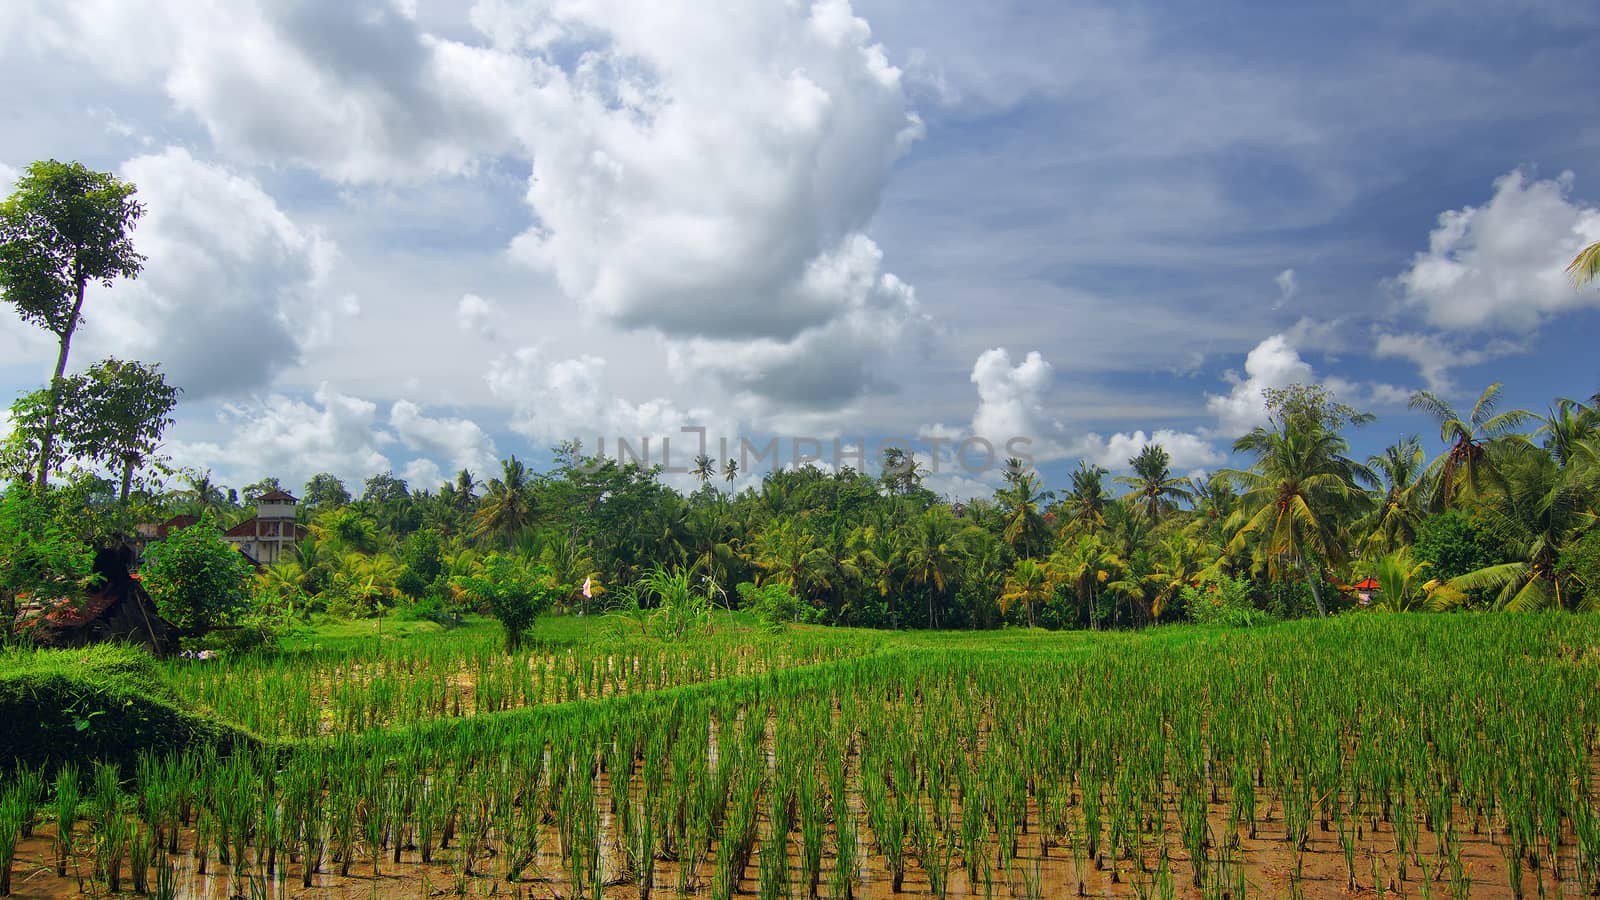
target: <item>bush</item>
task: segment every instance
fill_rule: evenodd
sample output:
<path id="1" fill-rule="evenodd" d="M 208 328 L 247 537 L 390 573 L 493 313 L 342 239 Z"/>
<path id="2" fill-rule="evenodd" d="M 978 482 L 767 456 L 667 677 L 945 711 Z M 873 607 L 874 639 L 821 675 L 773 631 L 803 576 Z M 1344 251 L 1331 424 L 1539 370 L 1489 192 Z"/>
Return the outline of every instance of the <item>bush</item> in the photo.
<path id="1" fill-rule="evenodd" d="M 1183 587 L 1182 595 L 1189 617 L 1198 624 L 1238 627 L 1254 627 L 1274 623 L 1278 618 L 1257 607 L 1253 599 L 1253 584 L 1247 580 L 1222 577 L 1214 581 L 1202 582 L 1199 587 Z"/>
<path id="2" fill-rule="evenodd" d="M 759 587 L 750 582 L 743 582 L 736 587 L 741 600 L 741 607 L 754 613 L 763 628 L 770 631 L 783 630 L 788 624 L 809 619 L 810 608 L 802 602 L 789 585 L 771 582 Z"/>
<path id="3" fill-rule="evenodd" d="M 141 573 L 144 586 L 154 600 L 161 615 L 188 636 L 202 636 L 214 626 L 234 624 L 247 610 L 251 596 L 252 573 L 248 560 L 224 539 L 208 512 L 197 524 L 174 532 L 167 540 L 150 546 Z"/>
<path id="4" fill-rule="evenodd" d="M 495 553 L 484 558 L 479 575 L 461 577 L 457 581 L 464 593 L 486 607 L 501 624 L 504 631 L 507 653 L 515 653 L 520 649 L 526 632 L 538 616 L 550 608 L 557 594 L 555 579 L 545 568 Z"/>

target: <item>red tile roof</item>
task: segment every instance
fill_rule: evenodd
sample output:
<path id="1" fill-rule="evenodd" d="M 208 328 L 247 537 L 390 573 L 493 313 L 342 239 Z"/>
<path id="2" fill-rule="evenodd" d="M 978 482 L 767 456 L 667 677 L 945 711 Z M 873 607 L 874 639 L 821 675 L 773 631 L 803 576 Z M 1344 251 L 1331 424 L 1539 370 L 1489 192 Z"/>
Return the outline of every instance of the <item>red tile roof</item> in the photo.
<path id="1" fill-rule="evenodd" d="M 274 490 L 257 498 L 257 502 L 266 501 L 282 501 L 297 502 L 297 498 L 285 491 L 281 490 Z"/>

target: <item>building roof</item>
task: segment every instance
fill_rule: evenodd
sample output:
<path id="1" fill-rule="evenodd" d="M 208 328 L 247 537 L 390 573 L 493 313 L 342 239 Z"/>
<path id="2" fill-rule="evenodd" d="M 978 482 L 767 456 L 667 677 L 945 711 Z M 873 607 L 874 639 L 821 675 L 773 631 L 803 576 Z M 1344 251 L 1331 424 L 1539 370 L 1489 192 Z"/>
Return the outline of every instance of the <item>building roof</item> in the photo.
<path id="1" fill-rule="evenodd" d="M 257 498 L 257 502 L 268 501 L 279 501 L 298 502 L 294 496 L 282 489 L 269 492 Z"/>
<path id="2" fill-rule="evenodd" d="M 257 538 L 257 527 L 258 517 L 251 517 L 228 529 L 224 533 L 225 538 Z M 309 534 L 309 530 L 306 526 L 295 523 L 294 528 L 294 536 L 296 540 L 304 537 Z M 292 520 L 286 519 L 269 518 L 262 520 L 276 527 Z M 277 533 L 263 536 L 264 537 L 278 537 Z"/>

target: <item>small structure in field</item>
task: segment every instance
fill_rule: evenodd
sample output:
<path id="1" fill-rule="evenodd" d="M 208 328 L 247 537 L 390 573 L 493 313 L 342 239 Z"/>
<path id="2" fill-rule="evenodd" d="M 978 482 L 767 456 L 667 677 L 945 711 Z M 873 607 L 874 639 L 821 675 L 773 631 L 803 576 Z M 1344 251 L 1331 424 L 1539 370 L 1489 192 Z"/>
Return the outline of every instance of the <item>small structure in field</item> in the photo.
<path id="1" fill-rule="evenodd" d="M 176 628 L 160 616 L 153 601 L 130 570 L 133 559 L 133 549 L 126 547 L 98 551 L 92 568 L 100 580 L 78 600 L 67 599 L 45 602 L 26 602 L 21 605 L 17 620 L 18 631 L 39 646 L 57 648 L 72 648 L 110 641 L 143 645 L 158 657 L 173 653 L 178 644 Z"/>

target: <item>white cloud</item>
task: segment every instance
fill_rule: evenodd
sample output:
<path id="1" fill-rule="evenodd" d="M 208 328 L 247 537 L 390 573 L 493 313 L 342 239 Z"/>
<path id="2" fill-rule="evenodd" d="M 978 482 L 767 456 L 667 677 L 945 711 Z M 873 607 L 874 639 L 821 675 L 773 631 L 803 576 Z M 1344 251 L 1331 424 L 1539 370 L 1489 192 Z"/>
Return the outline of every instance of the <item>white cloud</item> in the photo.
<path id="1" fill-rule="evenodd" d="M 1516 341 L 1495 340 L 1480 348 L 1465 347 L 1458 341 L 1439 334 L 1425 333 L 1380 333 L 1373 349 L 1374 356 L 1381 358 L 1401 358 L 1415 363 L 1429 390 L 1438 393 L 1454 392 L 1455 384 L 1450 375 L 1452 369 L 1468 367 L 1496 358 L 1525 351 L 1526 347 Z"/>
<path id="2" fill-rule="evenodd" d="M 607 360 L 593 355 L 557 360 L 548 359 L 540 348 L 528 346 L 493 359 L 484 377 L 492 395 L 513 405 L 512 429 L 531 438 L 552 443 L 563 440 L 580 439 L 591 452 L 596 451 L 595 438 L 607 439 L 606 455 L 614 456 L 614 443 L 619 437 L 635 442 L 640 438 L 678 437 L 684 427 L 706 427 L 712 434 L 731 435 L 738 431 L 734 422 L 703 409 L 681 409 L 672 401 L 661 396 L 635 403 L 614 394 L 606 378 Z M 687 436 L 674 442 L 679 448 L 689 443 Z"/>
<path id="3" fill-rule="evenodd" d="M 1550 315 L 1581 307 L 1600 306 L 1600 293 L 1575 289 L 1563 269 L 1583 246 L 1600 239 L 1600 210 L 1581 206 L 1569 200 L 1574 178 L 1569 171 L 1552 180 L 1538 180 L 1516 169 L 1494 181 L 1494 195 L 1486 206 L 1447 210 L 1439 216 L 1438 225 L 1430 234 L 1428 251 L 1415 254 L 1411 267 L 1396 278 L 1403 305 L 1420 310 L 1430 324 L 1451 330 L 1475 330 L 1501 327 L 1529 333 Z"/>
<path id="4" fill-rule="evenodd" d="M 1228 395 L 1206 395 L 1206 408 L 1217 417 L 1219 432 L 1226 437 L 1239 436 L 1268 421 L 1265 399 L 1266 389 L 1283 388 L 1293 384 L 1310 384 L 1314 382 L 1312 367 L 1304 361 L 1285 335 L 1279 334 L 1266 338 L 1250 351 L 1246 358 L 1243 377 L 1231 370 L 1223 377 L 1233 385 Z"/>
<path id="5" fill-rule="evenodd" d="M 429 458 L 420 457 L 410 461 L 403 466 L 399 474 L 412 489 L 434 490 L 444 483 L 447 479 L 437 462 Z M 482 474 L 484 470 L 476 470 L 474 474 Z"/>
<path id="6" fill-rule="evenodd" d="M 1147 445 L 1159 445 L 1168 452 L 1172 469 L 1176 471 L 1203 469 L 1219 465 L 1227 458 L 1207 439 L 1197 434 L 1166 429 L 1158 429 L 1148 435 L 1142 430 L 1103 437 L 1096 433 L 1088 433 L 1074 446 L 1073 453 L 1093 464 L 1116 472 L 1129 469 L 1129 460 L 1136 455 Z"/>
<path id="7" fill-rule="evenodd" d="M 993 348 L 982 353 L 975 362 L 970 379 L 977 388 L 979 403 L 972 421 L 973 433 L 999 445 L 1014 437 L 1042 439 L 1055 430 L 1043 422 L 1042 394 L 1053 384 L 1053 369 L 1038 351 L 1031 351 L 1014 367 L 1006 348 Z"/>
<path id="8" fill-rule="evenodd" d="M 487 51 L 423 34 L 415 21 L 389 3 L 366 0 L 326 4 L 198 4 L 153 0 L 92 0 L 69 4 L 25 0 L 21 13 L 30 23 L 26 39 L 40 52 L 63 54 L 106 73 L 118 82 L 160 87 L 176 108 L 195 116 L 219 149 L 233 159 L 269 165 L 299 163 L 340 181 L 393 181 L 470 171 L 476 160 L 509 145 L 509 126 L 494 107 L 496 99 L 477 84 L 485 66 L 495 66 Z"/>
<path id="9" fill-rule="evenodd" d="M 0 197 L 8 196 L 11 192 L 20 173 L 14 168 L 0 161 Z"/>
<path id="10" fill-rule="evenodd" d="M 922 128 L 908 108 L 899 73 L 843 0 L 742 6 L 737 14 L 710 15 L 692 0 L 641 5 L 597 0 L 535 7 L 486 0 L 474 7 L 473 20 L 501 50 L 531 56 L 536 89 L 506 91 L 534 163 L 526 197 L 539 222 L 512 243 L 512 256 L 553 274 L 565 292 L 591 312 L 623 327 L 652 330 L 680 343 L 677 362 L 748 395 L 803 407 L 840 406 L 878 382 L 871 362 L 917 320 L 911 288 L 882 270 L 880 248 L 865 234 L 893 165 Z"/>
<path id="11" fill-rule="evenodd" d="M 223 442 L 170 440 L 167 447 L 178 465 L 215 469 L 221 480 L 242 485 L 268 474 L 277 476 L 287 484 L 302 484 L 317 472 L 330 471 L 352 485 L 373 474 L 393 467 L 385 448 L 393 443 L 393 437 L 381 429 L 375 402 L 339 393 L 325 384 L 318 389 L 309 402 L 276 393 L 249 403 L 227 405 L 218 419 L 228 436 Z"/>
<path id="12" fill-rule="evenodd" d="M 1292 267 L 1283 270 L 1275 277 L 1274 281 L 1279 290 L 1279 300 L 1275 307 L 1281 307 L 1293 298 L 1298 292 L 1298 285 L 1295 271 Z"/>
<path id="13" fill-rule="evenodd" d="M 340 322 L 360 312 L 354 296 L 329 294 L 328 278 L 337 254 L 336 246 L 317 229 L 294 222 L 255 181 L 192 157 L 185 149 L 169 148 L 161 154 L 131 159 L 120 168 L 122 176 L 136 183 L 149 210 L 134 233 L 137 247 L 149 258 L 138 280 L 117 282 L 108 290 L 99 290 L 86 306 L 85 342 L 94 351 L 160 360 L 171 381 L 183 388 L 189 400 L 263 387 L 282 369 L 297 362 L 302 350 L 329 344 Z"/>
<path id="14" fill-rule="evenodd" d="M 453 470 L 466 468 L 481 472 L 493 466 L 499 457 L 494 442 L 481 427 L 471 420 L 462 418 L 435 418 L 425 415 L 418 405 L 406 400 L 400 400 L 391 406 L 389 425 L 405 446 L 429 457 L 446 461 Z"/>
<path id="15" fill-rule="evenodd" d="M 472 293 L 463 295 L 457 306 L 457 323 L 460 330 L 467 333 L 478 335 L 488 340 L 493 339 L 497 330 L 495 320 L 499 314 L 498 306 L 494 302 Z"/>

